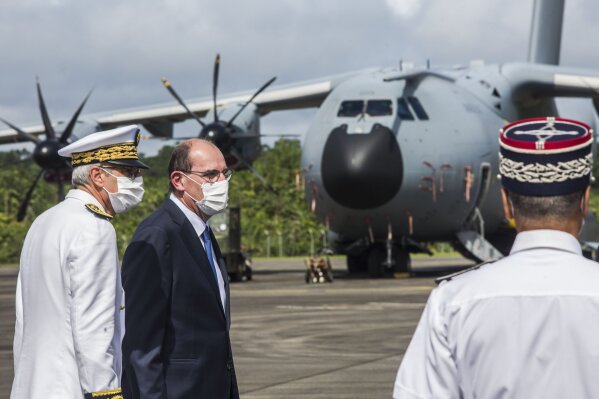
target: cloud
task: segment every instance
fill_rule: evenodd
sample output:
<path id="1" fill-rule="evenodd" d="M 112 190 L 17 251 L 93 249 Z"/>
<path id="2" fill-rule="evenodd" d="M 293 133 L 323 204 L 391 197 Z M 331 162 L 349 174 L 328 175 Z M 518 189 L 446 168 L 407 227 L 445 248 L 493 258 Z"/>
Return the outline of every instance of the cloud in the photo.
<path id="1" fill-rule="evenodd" d="M 387 5 L 397 16 L 406 18 L 414 16 L 420 9 L 421 7 L 422 0 L 386 0 Z"/>
<path id="2" fill-rule="evenodd" d="M 84 113 L 107 111 L 173 101 L 158 79 L 166 75 L 184 99 L 210 95 L 213 60 L 218 51 L 222 57 L 219 93 L 254 90 L 272 76 L 278 76 L 276 84 L 291 83 L 376 66 L 396 66 L 400 59 L 423 64 L 429 58 L 432 65 L 467 64 L 472 59 L 485 59 L 488 63 L 526 60 L 532 1 L 506 0 L 372 0 L 262 0 L 258 2 L 231 0 L 156 0 L 149 6 L 147 0 L 60 1 L 24 0 L 4 3 L 0 15 L 0 46 L 3 50 L 0 66 L 0 116 L 24 126 L 41 122 L 35 92 L 35 77 L 39 75 L 52 119 L 69 118 L 86 93 L 96 86 Z M 599 68 L 599 44 L 579 38 L 599 36 L 599 30 L 592 18 L 599 13 L 599 3 L 595 0 L 569 0 L 566 6 L 562 60 L 565 65 Z M 261 119 L 263 130 L 271 132 L 303 129 L 311 123 L 314 113 L 272 113 Z"/>

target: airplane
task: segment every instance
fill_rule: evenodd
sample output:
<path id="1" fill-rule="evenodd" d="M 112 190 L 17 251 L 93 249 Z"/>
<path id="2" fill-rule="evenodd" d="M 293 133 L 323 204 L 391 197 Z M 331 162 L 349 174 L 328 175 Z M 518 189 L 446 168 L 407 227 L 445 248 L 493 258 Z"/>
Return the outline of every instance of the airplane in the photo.
<path id="1" fill-rule="evenodd" d="M 58 150 L 71 142 L 97 131 L 113 128 L 128 123 L 111 115 L 107 117 L 79 116 L 93 91 L 88 93 L 67 124 L 60 136 L 56 135 L 55 128 L 65 123 L 61 121 L 54 125 L 52 123 L 43 96 L 39 79 L 36 83 L 39 108 L 42 117 L 43 125 L 23 129 L 0 117 L 0 121 L 12 129 L 0 132 L 0 144 L 19 142 L 31 142 L 35 146 L 31 157 L 21 159 L 20 163 L 32 159 L 41 169 L 33 181 L 22 200 L 17 213 L 17 221 L 22 221 L 25 217 L 32 194 L 39 180 L 43 177 L 46 182 L 58 184 L 58 201 L 64 200 L 64 182 L 71 179 L 71 166 L 66 159 L 58 155 Z M 196 120 L 201 127 L 198 137 L 209 139 L 221 149 L 229 168 L 236 170 L 248 169 L 270 189 L 274 191 L 273 187 L 250 165 L 261 153 L 259 122 L 259 115 L 252 101 L 277 78 L 273 77 L 257 90 L 251 97 L 232 103 L 222 108 L 217 102 L 217 94 L 221 56 L 217 54 L 214 65 L 213 78 L 212 109 L 205 104 L 190 110 L 166 78 L 161 79 L 164 86 L 186 112 L 186 117 Z M 178 112 L 169 114 L 166 120 L 153 118 L 145 119 L 144 127 L 156 137 L 173 138 L 173 123 L 182 119 Z M 212 117 L 212 122 L 205 123 L 199 116 Z M 273 135 L 274 136 L 285 137 L 293 135 Z M 136 122 L 140 123 L 139 118 L 133 118 Z"/>
<path id="2" fill-rule="evenodd" d="M 491 65 L 480 63 L 452 67 L 410 66 L 400 63 L 398 67 L 368 69 L 270 88 L 252 99 L 251 93 L 230 94 L 217 99 L 180 101 L 178 105 L 150 106 L 135 110 L 124 110 L 93 117 L 79 117 L 83 125 L 97 129 L 133 123 L 141 124 L 158 137 L 172 137 L 172 124 L 196 116 L 216 120 L 228 120 L 247 103 L 236 122 L 236 129 L 221 132 L 225 141 L 251 163 L 253 155 L 244 145 L 258 142 L 259 118 L 273 111 L 318 107 L 317 112 L 304 138 L 301 163 L 307 205 L 328 230 L 328 243 L 335 252 L 346 255 L 349 272 L 367 271 L 376 277 L 395 271 L 411 271 L 411 253 L 428 252 L 425 242 L 448 241 L 465 256 L 480 261 L 495 259 L 508 253 L 516 231 L 504 218 L 500 202 L 498 174 L 498 130 L 509 121 L 536 116 L 565 116 L 597 126 L 599 71 L 559 66 L 564 0 L 535 0 L 529 46 L 528 62 L 513 62 Z M 24 139 L 12 130 L 0 131 L 0 143 Z M 23 129 L 24 133 L 35 135 L 44 134 L 44 126 Z M 245 134 L 256 136 L 251 140 L 240 139 Z M 566 101 L 561 98 L 579 99 Z"/>

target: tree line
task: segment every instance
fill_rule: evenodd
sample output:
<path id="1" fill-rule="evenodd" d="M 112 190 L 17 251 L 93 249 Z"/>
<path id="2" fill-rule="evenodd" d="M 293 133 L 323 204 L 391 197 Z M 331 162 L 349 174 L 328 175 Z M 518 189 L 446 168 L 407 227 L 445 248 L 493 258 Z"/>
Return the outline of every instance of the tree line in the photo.
<path id="1" fill-rule="evenodd" d="M 301 146 L 298 140 L 278 140 L 272 148 L 264 146 L 261 155 L 252 165 L 267 180 L 274 190 L 269 189 L 249 171 L 236 171 L 230 181 L 229 206 L 239 206 L 241 210 L 242 242 L 245 248 L 251 249 L 255 256 L 266 256 L 268 251 L 274 256 L 281 254 L 285 256 L 308 255 L 312 247 L 318 248 L 318 243 L 324 229 L 309 210 L 302 190 L 296 188 L 296 175 L 300 169 Z M 45 210 L 57 203 L 57 189 L 55 185 L 40 181 L 34 192 L 24 222 L 16 222 L 16 215 L 21 201 L 39 171 L 39 167 L 31 160 L 21 161 L 30 154 L 24 150 L 14 150 L 0 154 L 0 264 L 18 262 L 23 241 L 27 231 L 34 219 Z M 168 196 L 168 182 L 167 169 L 172 147 L 164 145 L 155 156 L 141 158 L 152 168 L 144 174 L 145 195 L 141 204 L 129 212 L 117 215 L 113 220 L 117 236 L 119 250 L 122 256 L 138 224 L 165 201 Z"/>
<path id="2" fill-rule="evenodd" d="M 249 171 L 235 171 L 230 184 L 230 206 L 239 206 L 241 210 L 242 244 L 257 256 L 277 255 L 292 256 L 308 256 L 313 248 L 319 251 L 324 226 L 315 219 L 304 199 L 304 192 L 296 188 L 296 176 L 300 169 L 301 146 L 298 140 L 278 140 L 272 148 L 264 146 L 262 154 L 253 165 L 275 190 L 274 192 L 268 188 Z M 36 216 L 57 203 L 57 187 L 40 181 L 35 190 L 25 220 L 21 222 L 16 222 L 16 215 L 21 201 L 39 171 L 39 167 L 31 160 L 21 161 L 30 155 L 26 150 L 0 151 L 0 264 L 18 262 L 23 241 L 27 231 Z M 152 168 L 144 174 L 145 195 L 142 203 L 130 212 L 117 215 L 112 222 L 116 229 L 119 250 L 122 255 L 140 221 L 160 206 L 168 197 L 168 182 L 167 169 L 172 147 L 164 145 L 154 157 L 143 157 L 143 161 Z M 593 176 L 598 177 L 592 184 L 591 209 L 599 215 L 599 162 L 593 165 Z"/>

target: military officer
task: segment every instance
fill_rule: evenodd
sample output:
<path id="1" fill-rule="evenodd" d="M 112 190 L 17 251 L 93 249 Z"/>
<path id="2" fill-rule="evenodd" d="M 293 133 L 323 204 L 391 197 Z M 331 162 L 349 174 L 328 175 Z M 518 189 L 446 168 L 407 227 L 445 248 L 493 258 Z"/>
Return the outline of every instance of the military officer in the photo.
<path id="1" fill-rule="evenodd" d="M 10 399 L 61 398 L 103 397 L 120 398 L 121 338 L 120 313 L 123 302 L 115 231 L 111 223 L 113 216 L 138 204 L 143 196 L 143 181 L 139 171 L 148 167 L 138 159 L 137 148 L 140 130 L 135 126 L 128 126 L 89 135 L 59 150 L 61 156 L 70 158 L 73 166 L 72 179 L 73 187 L 63 201 L 38 216 L 29 229 L 22 249 L 16 296 L 16 321 L 14 343 L 14 380 Z"/>
<path id="2" fill-rule="evenodd" d="M 507 125 L 500 132 L 499 170 L 502 186 L 502 200 L 506 219 L 514 219 L 518 233 L 509 256 L 495 262 L 477 266 L 466 272 L 444 278 L 431 294 L 415 333 L 399 368 L 393 392 L 393 398 L 599 398 L 599 288 L 599 264 L 583 258 L 578 235 L 589 206 L 589 187 L 591 175 L 593 133 L 588 125 L 576 121 L 550 117 L 524 120 Z"/>

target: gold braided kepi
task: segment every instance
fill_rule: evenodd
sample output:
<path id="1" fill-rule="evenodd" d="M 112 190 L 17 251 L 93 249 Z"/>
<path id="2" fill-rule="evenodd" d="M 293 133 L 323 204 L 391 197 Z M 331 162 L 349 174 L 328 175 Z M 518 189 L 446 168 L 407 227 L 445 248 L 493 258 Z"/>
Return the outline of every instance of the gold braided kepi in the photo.
<path id="1" fill-rule="evenodd" d="M 87 136 L 68 145 L 58 151 L 59 155 L 71 158 L 73 167 L 99 163 L 108 163 L 128 167 L 134 167 L 147 169 L 148 167 L 140 161 L 137 150 L 137 146 L 139 142 L 140 134 L 136 124 L 105 131 L 98 132 Z"/>

